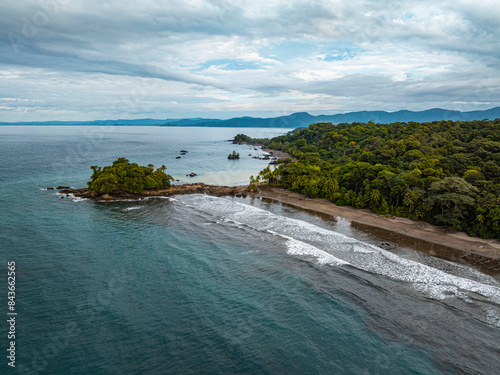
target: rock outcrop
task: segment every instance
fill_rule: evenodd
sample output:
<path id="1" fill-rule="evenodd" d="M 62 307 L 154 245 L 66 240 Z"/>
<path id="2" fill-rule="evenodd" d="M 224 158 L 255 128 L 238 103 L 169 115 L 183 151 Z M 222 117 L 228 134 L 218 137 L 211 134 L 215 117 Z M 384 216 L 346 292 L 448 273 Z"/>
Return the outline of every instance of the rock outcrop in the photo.
<path id="1" fill-rule="evenodd" d="M 107 201 L 111 201 L 135 199 L 158 196 L 167 196 L 187 194 L 205 194 L 217 196 L 229 196 L 246 197 L 250 192 L 247 186 L 223 186 L 207 185 L 203 183 L 196 183 L 192 184 L 174 185 L 168 189 L 147 191 L 147 189 L 140 194 L 136 194 L 124 191 L 116 191 L 110 194 L 101 194 L 91 191 L 87 188 L 79 189 L 68 189 L 62 190 L 58 193 L 65 194 L 72 194 L 76 197 Z"/>

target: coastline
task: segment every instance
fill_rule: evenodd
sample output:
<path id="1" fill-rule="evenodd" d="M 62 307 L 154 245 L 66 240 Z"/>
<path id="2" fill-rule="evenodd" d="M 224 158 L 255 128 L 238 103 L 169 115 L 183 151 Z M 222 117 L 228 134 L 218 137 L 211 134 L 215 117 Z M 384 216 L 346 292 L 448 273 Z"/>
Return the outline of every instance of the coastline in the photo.
<path id="1" fill-rule="evenodd" d="M 279 160 L 282 159 L 286 159 L 288 158 L 293 160 L 294 158 L 289 154 L 285 152 L 268 148 L 266 146 L 260 145 L 259 145 L 264 152 L 270 153 L 276 158 Z"/>
<path id="2" fill-rule="evenodd" d="M 250 145 L 255 147 L 259 147 L 263 152 L 266 152 L 272 155 L 277 160 L 283 159 L 287 159 L 288 158 L 294 160 L 293 156 L 285 152 L 268 148 L 268 147 L 261 144 L 244 142 L 237 142 L 234 140 L 230 140 L 234 143 L 232 144 L 243 145 Z"/>
<path id="3" fill-rule="evenodd" d="M 139 194 L 122 191 L 116 191 L 111 194 L 99 194 L 86 188 L 77 189 L 65 188 L 61 190 L 58 188 L 46 188 L 52 190 L 59 190 L 59 194 L 67 196 L 72 196 L 99 201 L 139 200 L 144 198 L 168 196 L 187 194 L 205 194 L 217 196 L 229 196 L 246 197 L 250 192 L 247 185 L 239 186 L 223 186 L 209 185 L 202 183 L 190 183 L 192 184 L 172 185 L 169 189 L 155 190 L 145 190 Z"/>
<path id="4" fill-rule="evenodd" d="M 260 193 L 255 193 L 255 196 L 276 201 L 294 207 L 335 217 L 340 217 L 350 221 L 353 227 L 373 235 L 381 239 L 396 243 L 401 246 L 407 247 L 446 260 L 478 268 L 483 272 L 500 279 L 500 241 L 489 239 L 483 239 L 469 236 L 462 232 L 452 232 L 443 227 L 435 226 L 422 221 L 414 221 L 407 218 L 395 217 L 387 218 L 383 215 L 376 214 L 366 209 L 360 209 L 347 206 L 338 206 L 328 200 L 320 198 L 311 198 L 304 195 L 279 188 L 260 187 Z"/>
<path id="5" fill-rule="evenodd" d="M 108 202 L 128 200 L 139 200 L 144 198 L 190 194 L 205 194 L 217 196 L 226 196 L 245 197 L 249 195 L 266 199 L 311 212 L 329 216 L 335 219 L 339 217 L 349 221 L 351 226 L 381 239 L 431 255 L 439 258 L 473 267 L 500 280 L 500 241 L 467 236 L 464 232 L 455 232 L 421 221 L 414 221 L 407 218 L 395 217 L 389 218 L 366 209 L 360 209 L 347 206 L 339 206 L 323 198 L 311 198 L 299 193 L 292 192 L 281 188 L 272 188 L 264 186 L 259 186 L 259 191 L 250 191 L 247 186 L 223 186 L 207 185 L 203 183 L 193 183 L 191 184 L 174 185 L 169 189 L 150 191 L 145 191 L 140 194 L 136 194 L 120 191 L 111 195 L 94 193 L 87 188 L 79 189 L 63 189 L 58 192 L 63 195 L 79 197 L 93 200 L 99 202 Z"/>

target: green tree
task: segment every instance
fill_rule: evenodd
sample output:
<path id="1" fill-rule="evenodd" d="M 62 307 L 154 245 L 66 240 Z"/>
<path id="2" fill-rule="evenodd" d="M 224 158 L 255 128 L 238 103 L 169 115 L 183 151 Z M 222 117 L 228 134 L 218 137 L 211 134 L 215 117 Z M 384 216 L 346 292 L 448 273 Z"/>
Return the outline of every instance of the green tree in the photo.
<path id="1" fill-rule="evenodd" d="M 115 160 L 111 166 L 106 166 L 102 168 L 97 166 L 92 166 L 93 173 L 88 184 L 90 190 L 105 194 L 109 194 L 121 190 L 133 193 L 142 193 L 144 189 L 151 190 L 166 189 L 171 186 L 172 176 L 165 173 L 166 167 L 163 165 L 155 171 L 152 165 L 144 166 L 140 166 L 136 163 L 130 163 L 128 159 L 122 157 Z"/>
<path id="2" fill-rule="evenodd" d="M 269 184 L 315 196 L 326 197 L 337 204 L 371 208 L 375 212 L 426 220 L 436 224 L 446 224 L 466 231 L 472 235 L 500 238 L 499 226 L 500 168 L 500 119 L 492 121 L 435 121 L 431 123 L 419 123 L 415 122 L 386 124 L 364 123 L 341 124 L 321 123 L 311 125 L 268 140 L 244 138 L 250 143 L 257 143 L 290 153 L 298 160 L 263 172 Z"/>
<path id="3" fill-rule="evenodd" d="M 429 205 L 436 207 L 440 210 L 439 214 L 435 215 L 435 219 L 437 223 L 449 225 L 458 230 L 462 230 L 465 226 L 464 219 L 469 213 L 473 207 L 475 202 L 475 197 L 479 190 L 460 177 L 447 177 L 445 179 L 432 183 L 429 189 L 429 194 L 428 201 Z"/>

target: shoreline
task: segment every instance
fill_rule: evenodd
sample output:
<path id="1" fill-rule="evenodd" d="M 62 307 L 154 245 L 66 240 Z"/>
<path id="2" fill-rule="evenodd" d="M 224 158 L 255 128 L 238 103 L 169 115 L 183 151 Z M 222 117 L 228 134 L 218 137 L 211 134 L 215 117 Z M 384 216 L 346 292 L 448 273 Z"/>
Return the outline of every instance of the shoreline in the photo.
<path id="1" fill-rule="evenodd" d="M 289 154 L 285 152 L 268 148 L 266 146 L 260 145 L 262 151 L 269 153 L 278 160 L 282 159 L 286 159 L 288 158 L 293 160 L 294 158 Z"/>
<path id="2" fill-rule="evenodd" d="M 76 189 L 68 188 L 61 189 L 57 188 L 46 188 L 52 190 L 59 190 L 59 193 L 66 196 L 73 195 L 80 198 L 90 199 L 99 202 L 108 201 L 139 200 L 144 198 L 168 196 L 188 194 L 205 194 L 217 196 L 227 196 L 246 197 L 250 192 L 247 185 L 239 186 L 228 186 L 208 185 L 204 183 L 188 183 L 180 185 L 172 185 L 169 189 L 155 190 L 145 190 L 140 194 L 123 191 L 117 191 L 110 194 L 101 194 L 91 191 L 87 188 Z"/>
<path id="3" fill-rule="evenodd" d="M 294 160 L 293 156 L 285 152 L 268 148 L 268 147 L 261 144 L 256 144 L 245 142 L 236 142 L 232 140 L 233 144 L 242 145 L 250 145 L 255 147 L 259 147 L 263 152 L 267 152 L 269 154 L 277 160 L 286 159 L 288 158 Z"/>
<path id="4" fill-rule="evenodd" d="M 442 259 L 478 268 L 485 273 L 500 279 L 500 242 L 496 240 L 471 237 L 462 232 L 453 232 L 443 227 L 435 226 L 423 221 L 414 221 L 408 218 L 396 217 L 389 218 L 366 209 L 360 209 L 347 206 L 338 206 L 324 198 L 311 198 L 304 195 L 279 188 L 260 187 L 260 192 L 253 195 L 276 201 L 292 207 L 345 219 L 351 222 L 353 227 L 383 240 L 389 241 Z"/>
<path id="5" fill-rule="evenodd" d="M 193 183 L 191 184 L 173 185 L 168 189 L 152 191 L 145 191 L 141 194 L 137 194 L 120 191 L 111 195 L 94 193 L 87 188 L 79 189 L 63 189 L 58 192 L 63 195 L 84 198 L 100 202 L 108 202 L 130 200 L 139 200 L 145 198 L 191 194 L 205 194 L 217 196 L 226 196 L 241 197 L 252 196 L 270 200 L 296 208 L 331 217 L 335 220 L 339 217 L 349 221 L 352 227 L 370 234 L 380 239 L 392 242 L 400 246 L 407 247 L 446 260 L 476 268 L 500 280 L 500 241 L 469 236 L 465 233 L 449 231 L 445 227 L 435 226 L 423 221 L 414 221 L 407 218 L 397 217 L 388 217 L 374 213 L 369 210 L 337 205 L 323 198 L 311 198 L 299 193 L 292 192 L 281 188 L 272 188 L 260 185 L 258 191 L 250 191 L 246 185 L 240 186 L 225 186 L 207 185 L 203 183 Z"/>

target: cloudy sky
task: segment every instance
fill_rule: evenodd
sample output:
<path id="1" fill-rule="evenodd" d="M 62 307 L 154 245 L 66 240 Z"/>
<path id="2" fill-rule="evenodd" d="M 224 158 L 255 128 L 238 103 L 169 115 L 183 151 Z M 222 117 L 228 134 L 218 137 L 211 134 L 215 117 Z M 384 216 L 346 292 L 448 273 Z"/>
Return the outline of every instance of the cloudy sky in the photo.
<path id="1" fill-rule="evenodd" d="M 245 115 L 271 117 L 303 111 L 328 114 L 361 110 L 421 110 L 438 107 L 454 110 L 485 109 L 500 105 L 500 5 L 497 0 L 409 1 L 369 0 L 211 0 L 121 1 L 67 0 L 2 0 L 0 8 L 0 121 L 63 120 L 83 120 L 129 118 L 172 118 L 195 117 L 226 118 Z"/>

